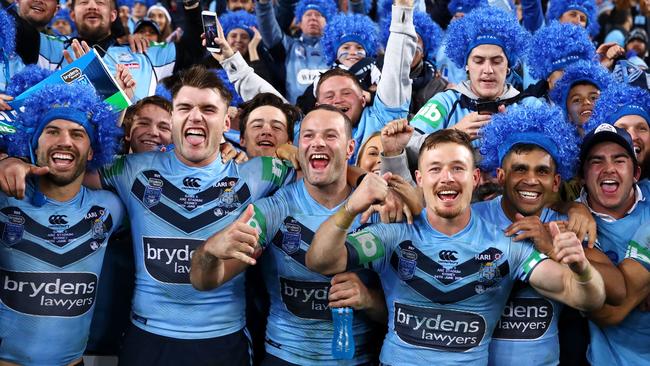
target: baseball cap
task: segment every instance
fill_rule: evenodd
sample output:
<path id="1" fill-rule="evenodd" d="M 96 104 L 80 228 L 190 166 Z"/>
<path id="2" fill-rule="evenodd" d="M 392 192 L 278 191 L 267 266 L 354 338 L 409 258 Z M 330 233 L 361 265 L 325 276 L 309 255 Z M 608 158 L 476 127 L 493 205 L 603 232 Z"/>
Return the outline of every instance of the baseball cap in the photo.
<path id="1" fill-rule="evenodd" d="M 617 144 L 624 148 L 633 161 L 635 166 L 637 164 L 637 160 L 633 145 L 632 139 L 628 132 L 625 130 L 607 123 L 602 123 L 584 137 L 580 152 L 580 166 L 582 167 L 589 152 L 593 147 L 600 143 L 607 142 L 612 142 Z"/>
<path id="2" fill-rule="evenodd" d="M 156 32 L 160 36 L 161 32 L 159 27 L 156 22 L 155 22 L 149 18 L 143 18 L 137 22 L 134 28 L 134 33 L 137 33 L 140 28 L 147 25 L 152 27 Z"/>
<path id="3" fill-rule="evenodd" d="M 648 36 L 644 29 L 636 28 L 630 32 L 625 41 L 626 46 L 631 40 L 639 40 L 647 44 L 648 40 Z"/>

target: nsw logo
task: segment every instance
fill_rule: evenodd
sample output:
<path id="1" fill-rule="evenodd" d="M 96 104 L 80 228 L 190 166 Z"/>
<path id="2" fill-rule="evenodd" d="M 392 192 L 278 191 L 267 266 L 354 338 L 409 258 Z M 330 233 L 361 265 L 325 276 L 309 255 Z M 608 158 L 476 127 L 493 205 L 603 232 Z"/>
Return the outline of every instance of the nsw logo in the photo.
<path id="1" fill-rule="evenodd" d="M 192 177 L 185 177 L 183 180 L 183 185 L 188 188 L 200 188 L 201 184 L 201 180 L 200 178 Z"/>
<path id="2" fill-rule="evenodd" d="M 67 217 L 66 215 L 51 215 L 48 219 L 49 223 L 53 225 L 64 225 L 68 224 Z"/>
<path id="3" fill-rule="evenodd" d="M 155 178 L 148 179 L 148 184 L 144 191 L 143 198 L 143 202 L 148 209 L 154 206 L 159 203 L 161 197 L 162 191 L 163 181 L 159 179 Z"/>
<path id="4" fill-rule="evenodd" d="M 409 280 L 413 277 L 417 264 L 417 253 L 413 251 L 406 249 L 402 249 L 399 256 L 398 271 L 399 278 L 404 281 Z"/>
<path id="5" fill-rule="evenodd" d="M 283 234 L 282 249 L 289 255 L 296 253 L 300 249 L 301 233 L 301 226 L 295 222 L 289 222 L 285 223 L 286 230 Z"/>

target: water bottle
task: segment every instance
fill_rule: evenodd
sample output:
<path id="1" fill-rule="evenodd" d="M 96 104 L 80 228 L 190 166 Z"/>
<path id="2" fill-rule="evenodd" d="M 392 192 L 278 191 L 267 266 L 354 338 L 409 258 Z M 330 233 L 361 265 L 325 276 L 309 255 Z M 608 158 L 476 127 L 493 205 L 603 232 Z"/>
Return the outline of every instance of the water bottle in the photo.
<path id="1" fill-rule="evenodd" d="M 331 308 L 332 314 L 334 330 L 332 340 L 332 354 L 335 359 L 353 359 L 355 352 L 355 345 L 353 331 L 353 309 L 348 307 L 343 307 L 341 308 Z"/>

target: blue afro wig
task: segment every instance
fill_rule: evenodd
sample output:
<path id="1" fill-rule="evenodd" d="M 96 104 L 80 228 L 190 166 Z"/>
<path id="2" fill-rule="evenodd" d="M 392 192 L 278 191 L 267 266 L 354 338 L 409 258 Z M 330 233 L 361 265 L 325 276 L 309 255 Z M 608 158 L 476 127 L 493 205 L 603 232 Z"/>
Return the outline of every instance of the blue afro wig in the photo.
<path id="1" fill-rule="evenodd" d="M 555 87 L 549 92 L 550 99 L 557 105 L 561 107 L 568 119 L 567 102 L 567 98 L 572 87 L 577 84 L 585 83 L 592 84 L 600 90 L 606 89 L 610 84 L 614 83 L 614 80 L 609 72 L 597 62 L 593 61 L 582 60 L 565 67 L 563 76 L 555 83 Z"/>
<path id="2" fill-rule="evenodd" d="M 579 138 L 574 126 L 566 121 L 561 110 L 557 107 L 544 104 L 536 107 L 515 105 L 509 107 L 505 113 L 495 114 L 490 122 L 482 130 L 482 144 L 480 151 L 483 157 L 481 164 L 482 168 L 490 172 L 494 172 L 496 168 L 501 167 L 504 158 L 513 147 L 518 144 L 534 144 L 548 152 L 553 158 L 556 164 L 558 173 L 566 180 L 573 178 L 579 152 Z"/>
<path id="3" fill-rule="evenodd" d="M 448 9 L 452 16 L 458 13 L 463 13 L 467 14 L 472 10 L 479 7 L 488 5 L 488 0 L 451 0 L 448 5 Z"/>
<path id="4" fill-rule="evenodd" d="M 531 76 L 539 80 L 546 80 L 555 70 L 560 70 L 579 60 L 594 60 L 596 55 L 595 48 L 588 35 L 585 29 L 573 24 L 565 24 L 555 21 L 550 24 L 538 30 L 533 36 L 529 47 L 526 54 L 526 61 L 530 69 Z"/>
<path id="5" fill-rule="evenodd" d="M 240 95 L 237 92 L 233 83 L 229 79 L 227 74 L 225 70 L 221 69 L 215 69 L 214 71 L 224 84 L 224 85 L 232 95 L 232 99 L 229 106 L 237 107 L 244 102 Z"/>
<path id="6" fill-rule="evenodd" d="M 297 4 L 295 10 L 296 23 L 300 22 L 305 12 L 312 9 L 317 11 L 324 17 L 329 21 L 337 12 L 337 4 L 332 0 L 300 0 Z"/>
<path id="7" fill-rule="evenodd" d="M 19 113 L 14 125 L 16 132 L 11 137 L 11 142 L 8 146 L 10 155 L 30 157 L 35 164 L 34 152 L 37 147 L 38 139 L 46 125 L 54 119 L 64 119 L 78 123 L 85 128 L 90 140 L 93 151 L 93 157 L 86 168 L 95 169 L 112 162 L 119 147 L 119 140 L 123 132 L 117 125 L 117 115 L 108 104 L 102 101 L 91 86 L 74 84 L 64 84 L 48 85 L 31 95 L 24 103 L 24 112 Z"/>
<path id="8" fill-rule="evenodd" d="M 7 11 L 0 7 L 0 54 L 7 55 L 12 55 L 15 51 L 15 46 L 16 28 L 14 19 Z"/>
<path id="9" fill-rule="evenodd" d="M 519 24 L 514 14 L 493 6 L 479 7 L 458 20 L 451 22 L 447 30 L 446 41 L 446 55 L 460 68 L 464 67 L 471 50 L 480 45 L 486 44 L 497 45 L 502 48 L 509 62 L 509 67 L 515 67 L 528 42 L 529 35 Z"/>
<path id="10" fill-rule="evenodd" d="M 576 10 L 580 11 L 587 16 L 587 31 L 591 36 L 595 36 L 599 34 L 598 14 L 597 7 L 594 0 L 550 0 L 546 16 L 548 22 L 555 20 L 559 20 L 566 11 Z"/>
<path id="11" fill-rule="evenodd" d="M 585 134 L 603 123 L 607 123 L 612 125 L 619 119 L 628 115 L 637 115 L 643 117 L 650 125 L 650 91 L 622 83 L 612 83 L 609 87 L 602 91 L 600 96 L 594 108 L 592 116 L 584 126 Z"/>
<path id="12" fill-rule="evenodd" d="M 424 54 L 427 60 L 433 61 L 443 38 L 444 34 L 440 26 L 432 20 L 428 13 L 414 11 L 413 20 L 416 32 L 422 40 L 424 45 Z M 390 33 L 390 17 L 381 23 L 382 33 L 382 42 L 385 48 L 387 44 Z"/>
<path id="13" fill-rule="evenodd" d="M 336 15 L 326 24 L 321 41 L 324 56 L 326 63 L 331 64 L 336 60 L 338 48 L 343 44 L 350 41 L 360 44 L 365 49 L 367 57 L 372 57 L 376 56 L 378 45 L 378 31 L 377 26 L 368 16 L 359 14 L 341 14 Z"/>
<path id="14" fill-rule="evenodd" d="M 20 71 L 12 76 L 6 90 L 6 94 L 14 97 L 18 96 L 30 88 L 51 75 L 53 71 L 39 67 L 35 64 L 28 65 Z"/>
<path id="15" fill-rule="evenodd" d="M 224 34 L 226 37 L 232 30 L 237 29 L 241 29 L 245 30 L 248 34 L 251 39 L 255 35 L 251 27 L 257 27 L 257 21 L 256 16 L 247 12 L 243 10 L 239 10 L 232 12 L 227 12 L 222 15 L 219 20 L 223 28 Z"/>

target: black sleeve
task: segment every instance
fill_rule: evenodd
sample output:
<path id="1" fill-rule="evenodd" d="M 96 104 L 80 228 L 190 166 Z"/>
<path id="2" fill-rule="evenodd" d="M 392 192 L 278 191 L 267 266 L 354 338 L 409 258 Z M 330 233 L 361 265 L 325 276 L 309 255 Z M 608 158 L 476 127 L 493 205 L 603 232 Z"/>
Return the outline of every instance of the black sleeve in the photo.
<path id="1" fill-rule="evenodd" d="M 205 54 L 205 48 L 202 46 L 200 37 L 203 30 L 202 28 L 201 7 L 199 6 L 189 10 L 185 9 L 185 22 L 186 26 L 183 35 L 178 43 L 175 44 L 176 48 L 176 61 L 174 69 L 174 72 L 176 72 L 192 66 L 194 64 L 199 62 Z"/>
<path id="2" fill-rule="evenodd" d="M 12 15 L 16 22 L 16 52 L 21 58 L 24 64 L 34 64 L 38 62 L 40 45 L 40 35 L 37 29 L 26 21 L 18 16 L 15 6 L 11 6 L 6 0 L 0 0 L 2 4 L 3 8 L 7 9 L 8 13 Z"/>

